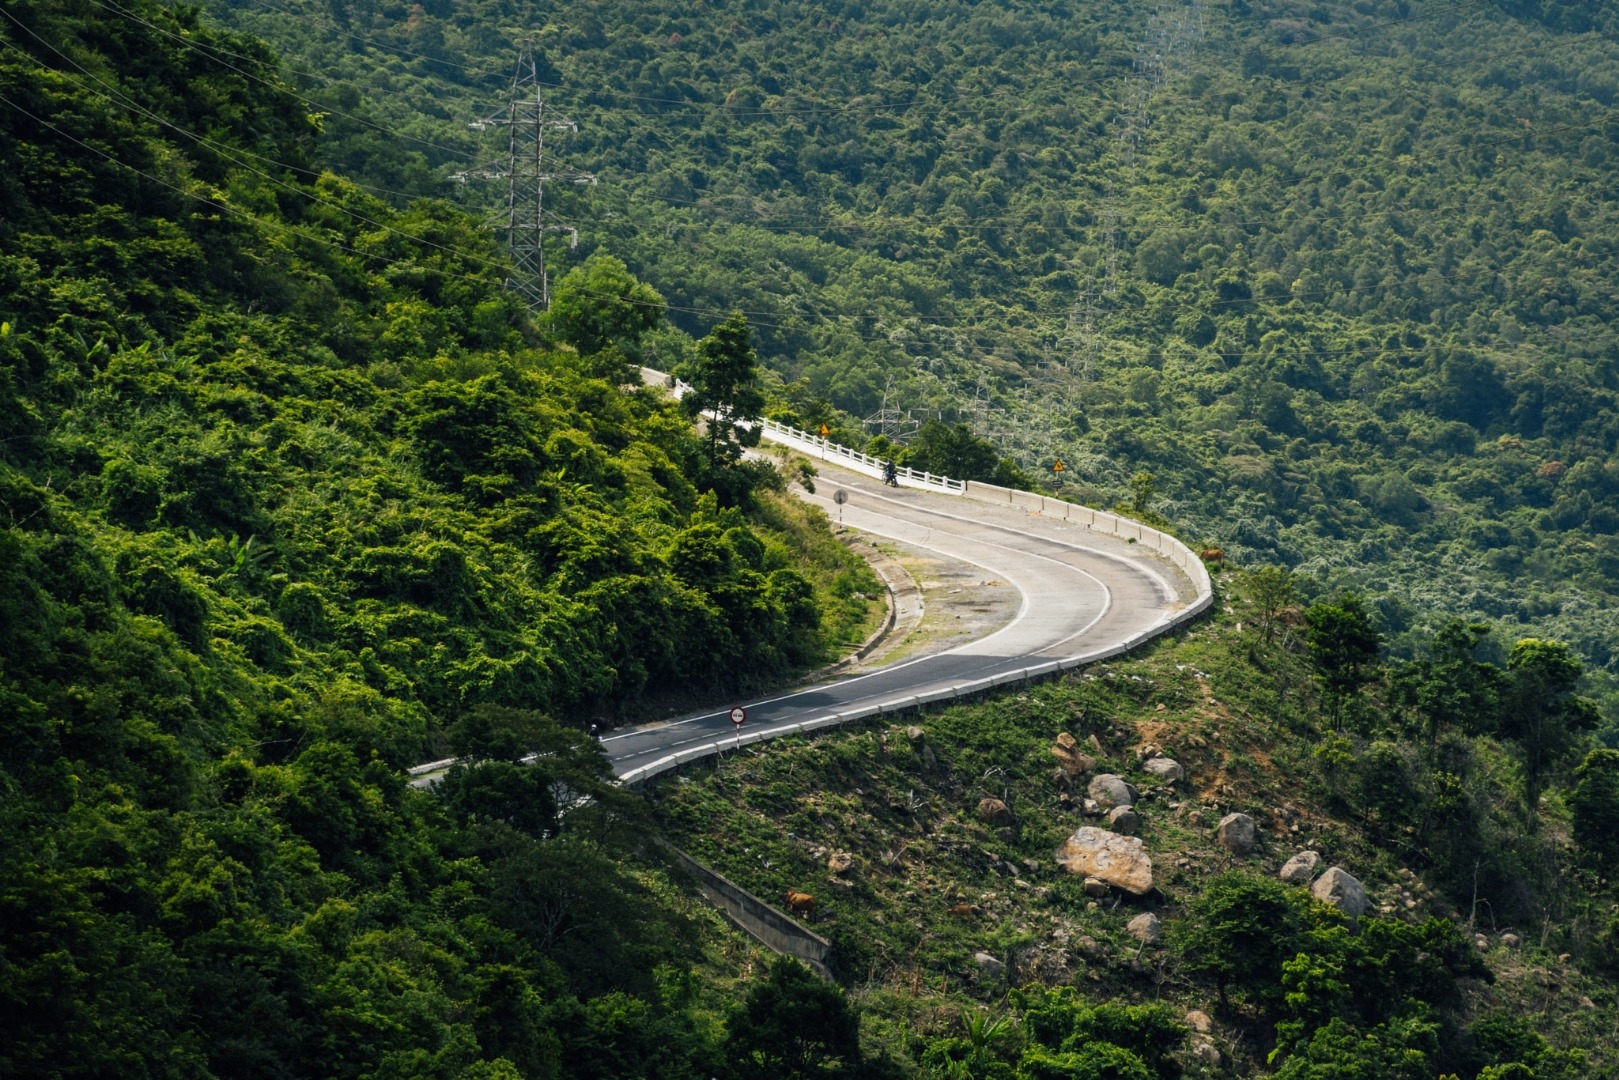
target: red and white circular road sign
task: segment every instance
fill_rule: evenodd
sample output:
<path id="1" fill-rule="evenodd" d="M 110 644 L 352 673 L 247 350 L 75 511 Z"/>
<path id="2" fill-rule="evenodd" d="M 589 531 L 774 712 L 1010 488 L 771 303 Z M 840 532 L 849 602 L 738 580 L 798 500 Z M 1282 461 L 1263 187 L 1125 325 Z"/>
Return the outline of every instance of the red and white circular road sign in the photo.
<path id="1" fill-rule="evenodd" d="M 730 722 L 739 727 L 745 722 L 746 716 L 746 710 L 742 707 L 738 706 L 732 708 L 729 713 Z"/>

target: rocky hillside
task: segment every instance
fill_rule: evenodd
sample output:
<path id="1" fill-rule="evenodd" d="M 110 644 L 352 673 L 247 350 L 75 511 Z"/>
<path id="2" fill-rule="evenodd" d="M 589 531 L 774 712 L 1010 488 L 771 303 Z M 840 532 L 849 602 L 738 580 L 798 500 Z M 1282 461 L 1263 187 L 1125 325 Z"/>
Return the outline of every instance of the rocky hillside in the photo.
<path id="1" fill-rule="evenodd" d="M 678 843 L 758 894 L 778 900 L 789 887 L 817 897 L 809 925 L 835 943 L 834 966 L 864 1011 L 867 1038 L 929 1075 L 1093 1075 L 1050 1071 L 1064 1054 L 1092 1055 L 1085 1038 L 1124 1047 L 1148 1070 L 1094 1075 L 1279 1075 L 1291 1077 L 1600 1076 L 1619 1065 L 1612 1055 L 1619 911 L 1581 800 L 1560 787 L 1524 813 L 1525 740 L 1445 722 L 1429 743 L 1423 710 L 1403 688 L 1439 670 L 1443 641 L 1424 652 L 1426 667 L 1369 667 L 1347 701 L 1333 700 L 1320 633 L 1328 612 L 1277 603 L 1263 576 L 1225 575 L 1221 614 L 1132 658 L 983 702 L 917 715 L 905 723 L 775 744 L 662 784 L 656 814 Z M 1108 1040 L 1086 1009 L 1144 1009 Z M 1580 755 L 1563 754 L 1556 772 L 1566 782 Z M 1041 1026 L 1062 1013 L 1060 1038 Z"/>

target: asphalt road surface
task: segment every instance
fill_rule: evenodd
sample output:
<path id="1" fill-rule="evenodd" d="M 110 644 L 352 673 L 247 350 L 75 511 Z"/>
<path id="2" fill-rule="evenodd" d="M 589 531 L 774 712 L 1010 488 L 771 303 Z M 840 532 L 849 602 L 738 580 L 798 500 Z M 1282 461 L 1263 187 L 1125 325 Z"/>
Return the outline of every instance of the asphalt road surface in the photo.
<path id="1" fill-rule="evenodd" d="M 839 488 L 848 494 L 841 511 L 843 524 L 874 536 L 901 541 L 983 569 L 987 577 L 1006 582 L 1021 594 L 1021 604 L 1011 621 L 976 641 L 812 688 L 765 699 L 730 703 L 712 713 L 620 732 L 602 739 L 616 774 L 630 782 L 734 744 L 738 732 L 729 719 L 731 704 L 744 706 L 747 718 L 739 733 L 743 744 L 804 726 L 836 723 L 835 716 L 884 706 L 900 707 L 911 698 L 948 695 L 949 690 L 1053 661 L 1071 661 L 1102 655 L 1169 620 L 1196 599 L 1192 583 L 1171 563 L 1123 541 L 1066 522 L 956 496 L 885 487 L 877 480 L 826 466 L 812 498 L 836 521 L 841 514 L 832 497 Z"/>

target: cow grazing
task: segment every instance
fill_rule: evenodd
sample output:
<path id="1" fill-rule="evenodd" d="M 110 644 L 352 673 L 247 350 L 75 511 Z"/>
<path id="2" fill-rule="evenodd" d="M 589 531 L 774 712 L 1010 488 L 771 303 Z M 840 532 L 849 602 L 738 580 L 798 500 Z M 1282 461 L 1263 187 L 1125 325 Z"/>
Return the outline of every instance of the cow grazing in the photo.
<path id="1" fill-rule="evenodd" d="M 981 909 L 975 905 L 965 903 L 961 903 L 950 906 L 947 910 L 947 914 L 960 918 L 966 918 L 975 917 L 981 914 Z"/>
<path id="2" fill-rule="evenodd" d="M 816 905 L 816 898 L 811 894 L 789 889 L 785 894 L 786 902 L 791 913 L 807 917 L 814 912 Z"/>
<path id="3" fill-rule="evenodd" d="M 1218 548 L 1209 548 L 1202 550 L 1199 554 L 1201 559 L 1206 562 L 1215 563 L 1223 563 L 1224 559 L 1224 553 L 1222 549 Z"/>

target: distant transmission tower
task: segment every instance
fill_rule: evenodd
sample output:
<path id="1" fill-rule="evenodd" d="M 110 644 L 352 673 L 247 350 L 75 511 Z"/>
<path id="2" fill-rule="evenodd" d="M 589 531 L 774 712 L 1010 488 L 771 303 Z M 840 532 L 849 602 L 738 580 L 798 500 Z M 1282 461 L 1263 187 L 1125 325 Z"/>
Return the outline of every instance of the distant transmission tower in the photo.
<path id="1" fill-rule="evenodd" d="M 544 238 L 547 233 L 565 234 L 576 248 L 579 232 L 574 226 L 550 222 L 545 215 L 545 183 L 594 183 L 595 177 L 588 173 L 546 170 L 545 137 L 547 131 L 577 132 L 577 125 L 571 120 L 547 116 L 531 44 L 525 40 L 522 45 L 512 86 L 511 100 L 503 110 L 470 125 L 477 130 L 505 126 L 508 132 L 508 156 L 503 168 L 457 174 L 457 180 L 475 178 L 507 181 L 507 205 L 504 217 L 495 224 L 505 231 L 513 262 L 513 273 L 506 286 L 521 295 L 532 310 L 546 310 L 551 299 L 545 261 Z"/>

